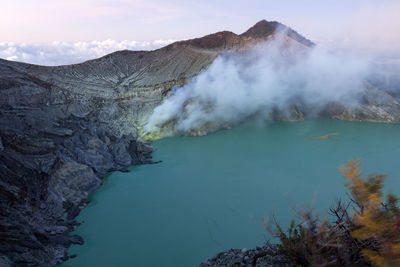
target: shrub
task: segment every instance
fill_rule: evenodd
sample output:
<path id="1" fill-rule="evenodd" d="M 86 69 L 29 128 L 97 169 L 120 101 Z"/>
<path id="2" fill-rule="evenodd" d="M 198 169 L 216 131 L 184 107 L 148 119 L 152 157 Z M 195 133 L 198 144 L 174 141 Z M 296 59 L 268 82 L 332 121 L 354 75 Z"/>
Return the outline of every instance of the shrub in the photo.
<path id="1" fill-rule="evenodd" d="M 397 204 L 398 200 L 394 195 L 388 194 L 385 201 L 382 191 L 385 175 L 369 175 L 366 180 L 361 177 L 359 160 L 351 160 L 339 170 L 347 180 L 347 186 L 351 194 L 351 200 L 347 203 L 338 200 L 334 208 L 330 208 L 330 214 L 333 218 L 332 222 L 322 221 L 310 211 L 300 213 L 302 221 L 297 225 L 293 220 L 289 228 L 285 232 L 276 222 L 273 234 L 279 238 L 279 244 L 271 246 L 270 250 L 255 257 L 253 262 L 254 266 L 258 258 L 264 255 L 285 255 L 294 265 L 307 266 L 400 266 L 400 211 Z"/>

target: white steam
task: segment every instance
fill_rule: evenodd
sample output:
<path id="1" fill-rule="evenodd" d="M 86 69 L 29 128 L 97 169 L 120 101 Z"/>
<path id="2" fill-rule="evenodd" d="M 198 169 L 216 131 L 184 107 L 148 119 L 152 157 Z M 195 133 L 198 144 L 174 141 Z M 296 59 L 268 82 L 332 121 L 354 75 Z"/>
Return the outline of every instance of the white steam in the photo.
<path id="1" fill-rule="evenodd" d="M 164 125 L 172 122 L 174 126 L 173 131 L 184 134 L 208 124 L 218 125 L 239 123 L 251 116 L 259 115 L 266 119 L 274 108 L 285 110 L 291 105 L 301 102 L 307 107 L 315 111 L 321 108 L 328 103 L 337 101 L 349 105 L 354 102 L 357 96 L 363 89 L 363 82 L 368 72 L 370 61 L 341 52 L 337 53 L 318 47 L 307 49 L 298 45 L 288 45 L 286 41 L 282 39 L 259 46 L 244 55 L 232 54 L 226 54 L 218 57 L 208 69 L 200 74 L 189 84 L 179 88 L 174 88 L 174 95 L 164 100 L 162 104 L 155 109 L 148 122 L 147 127 L 147 132 L 159 132 Z"/>

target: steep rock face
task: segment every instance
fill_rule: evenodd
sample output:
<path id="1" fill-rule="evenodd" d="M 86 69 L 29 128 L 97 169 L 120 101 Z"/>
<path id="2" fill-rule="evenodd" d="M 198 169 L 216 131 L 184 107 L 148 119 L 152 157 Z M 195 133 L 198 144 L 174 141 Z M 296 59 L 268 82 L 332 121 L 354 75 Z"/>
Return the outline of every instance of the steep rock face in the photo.
<path id="1" fill-rule="evenodd" d="M 67 248 L 74 243 L 84 243 L 80 237 L 67 235 L 78 225 L 75 218 L 86 204 L 88 195 L 101 185 L 102 179 L 112 170 L 124 170 L 130 165 L 150 163 L 152 148 L 141 142 L 143 124 L 155 107 L 171 94 L 171 88 L 183 85 L 211 64 L 218 55 L 227 51 L 242 52 L 260 43 L 275 38 L 278 33 L 286 43 L 307 49 L 314 44 L 285 26 L 276 22 L 261 21 L 240 36 L 231 32 L 220 32 L 200 38 L 178 42 L 154 51 L 119 51 L 97 59 L 74 65 L 47 67 L 0 60 L 0 256 L 0 266 L 51 266 L 68 259 Z M 396 96 L 371 85 L 371 94 L 365 95 L 365 106 L 353 108 L 334 104 L 324 112 L 324 116 L 346 119 L 359 119 L 398 122 L 400 112 Z M 294 107 L 289 113 L 277 110 L 276 119 L 304 119 L 303 107 Z"/>
<path id="2" fill-rule="evenodd" d="M 30 99 L 28 104 L 17 106 L 5 105 L 1 107 L 0 123 L 2 146 L 0 153 L 0 223 L 1 229 L 0 252 L 12 266 L 50 266 L 67 259 L 67 249 L 71 243 L 83 243 L 81 237 L 68 235 L 77 225 L 75 218 L 86 204 L 88 195 L 101 185 L 101 180 L 110 170 L 122 170 L 131 165 L 151 162 L 150 156 L 151 148 L 137 141 L 133 135 L 118 137 L 107 131 L 96 118 L 96 112 L 83 118 L 76 117 L 63 109 L 69 109 L 68 105 L 55 106 L 43 104 L 36 106 Z M 37 94 L 34 89 L 31 94 Z"/>

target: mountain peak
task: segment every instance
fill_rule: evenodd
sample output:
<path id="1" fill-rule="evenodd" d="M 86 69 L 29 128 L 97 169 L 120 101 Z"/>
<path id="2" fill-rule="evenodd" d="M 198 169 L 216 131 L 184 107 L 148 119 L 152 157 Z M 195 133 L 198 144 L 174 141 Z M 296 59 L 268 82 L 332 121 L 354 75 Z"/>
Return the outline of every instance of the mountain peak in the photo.
<path id="1" fill-rule="evenodd" d="M 282 27 L 287 28 L 287 27 L 275 21 L 270 22 L 266 20 L 261 20 L 254 25 L 241 35 L 241 36 L 257 38 L 261 37 L 265 37 L 270 35 L 274 33 L 278 28 Z"/>
<path id="2" fill-rule="evenodd" d="M 297 41 L 298 42 L 310 47 L 315 45 L 314 43 L 304 37 L 289 27 L 276 21 L 261 20 L 242 34 L 240 36 L 246 37 L 257 38 L 263 38 L 267 37 L 276 33 L 282 33 Z"/>
<path id="3" fill-rule="evenodd" d="M 292 39 L 306 46 L 310 47 L 314 45 L 311 41 L 307 39 L 288 27 L 276 21 L 261 20 L 245 32 L 239 35 L 229 31 L 223 31 L 211 34 L 198 38 L 176 42 L 167 46 L 166 49 L 170 49 L 179 46 L 189 46 L 197 48 L 218 51 L 235 48 L 242 48 L 264 40 L 268 37 L 276 33 L 280 33 L 286 35 Z"/>

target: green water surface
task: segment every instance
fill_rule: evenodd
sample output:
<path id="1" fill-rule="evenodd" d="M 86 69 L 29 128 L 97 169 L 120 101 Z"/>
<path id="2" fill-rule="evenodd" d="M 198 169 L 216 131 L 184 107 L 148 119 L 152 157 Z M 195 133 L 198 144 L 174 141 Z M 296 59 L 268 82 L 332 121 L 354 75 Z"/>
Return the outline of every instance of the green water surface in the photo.
<path id="1" fill-rule="evenodd" d="M 400 194 L 400 141 L 400 125 L 337 121 L 333 119 L 302 122 L 277 122 L 264 125 L 249 125 L 200 137 L 180 137 L 168 138 L 152 143 L 157 149 L 153 159 L 164 161 L 159 164 L 132 167 L 130 173 L 113 172 L 105 181 L 103 186 L 91 196 L 91 202 L 77 219 L 85 222 L 75 231 L 85 239 L 84 246 L 72 246 L 69 254 L 78 254 L 76 258 L 70 260 L 61 266 L 169 266 L 173 267 L 194 266 L 221 251 L 231 248 L 251 248 L 261 244 L 270 237 L 264 227 L 265 218 L 273 216 L 286 226 L 295 215 L 294 209 L 313 207 L 322 217 L 338 197 L 346 198 L 345 181 L 338 172 L 338 167 L 353 158 L 361 158 L 364 172 L 389 173 L 386 184 L 388 191 Z M 325 135 L 331 133 L 341 133 L 331 139 L 311 139 L 307 137 Z"/>

